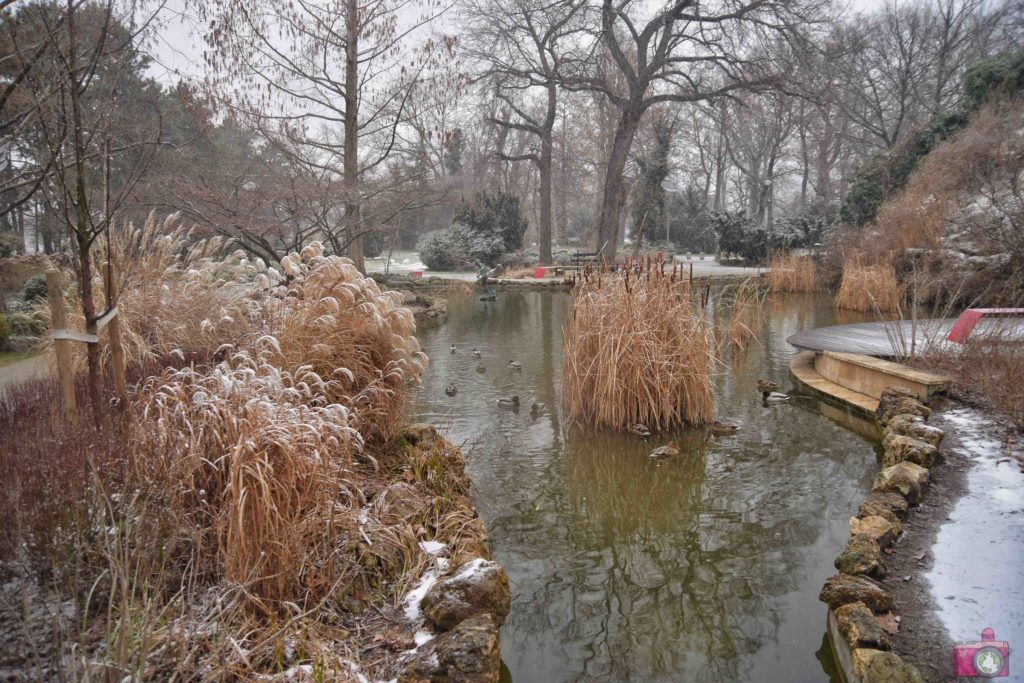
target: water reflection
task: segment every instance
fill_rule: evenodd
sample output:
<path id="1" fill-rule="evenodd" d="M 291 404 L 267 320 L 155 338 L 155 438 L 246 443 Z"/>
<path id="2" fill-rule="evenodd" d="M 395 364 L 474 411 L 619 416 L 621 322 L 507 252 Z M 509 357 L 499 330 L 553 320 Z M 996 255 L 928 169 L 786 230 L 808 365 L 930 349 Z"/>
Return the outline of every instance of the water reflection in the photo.
<path id="1" fill-rule="evenodd" d="M 827 420 L 818 410 L 763 405 L 753 385 L 760 376 L 789 387 L 788 362 L 794 352 L 784 340 L 800 327 L 831 324 L 833 315 L 827 301 L 812 297 L 776 297 L 768 300 L 760 341 L 722 367 L 716 379 L 717 414 L 744 425 L 738 434 L 709 443 L 700 432 L 673 435 L 681 455 L 666 461 L 652 461 L 647 454 L 670 437 L 640 440 L 563 425 L 558 411 L 562 330 L 570 299 L 562 295 L 502 292 L 493 304 L 470 300 L 451 304 L 448 325 L 425 333 L 421 340 L 432 361 L 421 397 L 422 418 L 447 426 L 450 438 L 467 445 L 478 507 L 490 530 L 495 557 L 508 568 L 513 585 L 513 608 L 503 632 L 503 658 L 514 682 L 614 680 L 647 681 L 829 680 L 818 659 L 825 612 L 815 596 L 847 534 L 847 520 L 869 485 L 873 452 L 871 444 Z M 517 394 L 525 406 L 518 414 L 498 409 L 495 398 Z M 479 349 L 488 372 L 477 375 L 472 348 Z M 456 397 L 445 397 L 444 388 L 453 380 L 460 386 Z M 546 404 L 540 416 L 530 416 L 530 402 Z M 507 370 L 510 358 L 522 362 L 522 373 Z"/>

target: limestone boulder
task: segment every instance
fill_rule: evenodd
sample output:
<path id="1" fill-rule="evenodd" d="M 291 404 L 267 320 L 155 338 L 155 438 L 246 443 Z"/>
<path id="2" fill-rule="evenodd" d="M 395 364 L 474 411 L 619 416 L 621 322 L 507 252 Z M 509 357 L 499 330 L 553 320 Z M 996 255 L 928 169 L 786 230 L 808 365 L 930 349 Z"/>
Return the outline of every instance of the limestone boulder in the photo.
<path id="1" fill-rule="evenodd" d="M 890 433 L 883 440 L 884 455 L 882 461 L 882 468 L 889 467 L 901 462 L 908 461 L 929 468 L 934 464 L 937 452 L 935 446 L 913 437 Z"/>
<path id="2" fill-rule="evenodd" d="M 863 681 L 865 676 L 872 661 L 877 657 L 888 653 L 884 651 L 873 648 L 858 648 L 851 651 L 851 657 L 855 674 Z"/>
<path id="3" fill-rule="evenodd" d="M 878 583 L 866 577 L 838 574 L 827 579 L 819 595 L 819 599 L 834 610 L 846 604 L 859 603 L 866 605 L 869 609 L 879 613 L 891 610 L 894 605 L 893 597 Z"/>
<path id="4" fill-rule="evenodd" d="M 924 419 L 918 415 L 906 414 L 900 414 L 892 417 L 888 422 L 883 433 L 884 437 L 893 434 L 907 436 L 922 440 L 937 448 L 940 444 L 944 436 L 943 430 L 925 423 Z"/>
<path id="5" fill-rule="evenodd" d="M 924 679 L 917 668 L 905 662 L 898 656 L 890 652 L 883 652 L 869 658 L 862 679 L 862 683 L 924 683 Z"/>
<path id="6" fill-rule="evenodd" d="M 870 537 L 866 535 L 858 535 L 850 538 L 842 553 L 835 560 L 835 567 L 844 574 L 857 575 L 863 575 L 884 576 L 886 570 L 882 557 L 881 547 Z"/>
<path id="7" fill-rule="evenodd" d="M 851 517 L 849 523 L 852 536 L 865 535 L 872 539 L 882 548 L 889 546 L 903 530 L 899 521 L 891 521 L 881 516 L 873 515 L 864 517 Z"/>
<path id="8" fill-rule="evenodd" d="M 880 516 L 891 521 L 900 521 L 906 518 L 908 510 L 908 503 L 905 497 L 897 492 L 872 491 L 865 498 L 858 510 L 858 517 L 863 517 L 875 515 Z"/>
<path id="9" fill-rule="evenodd" d="M 881 470 L 875 477 L 872 489 L 873 492 L 895 492 L 904 496 L 910 504 L 918 504 L 927 488 L 929 478 L 928 470 L 914 463 L 905 461 Z"/>
<path id="10" fill-rule="evenodd" d="M 912 391 L 908 389 L 900 387 L 887 387 L 882 393 L 877 407 L 875 413 L 880 423 L 884 425 L 891 417 L 897 415 L 896 406 L 902 401 L 917 401 L 917 395 Z"/>
<path id="11" fill-rule="evenodd" d="M 427 618 L 442 630 L 450 630 L 462 621 L 481 614 L 490 614 L 500 626 L 509 612 L 511 597 L 508 577 L 503 567 L 491 561 L 477 558 L 464 564 L 451 576 L 436 583 L 425 596 L 422 603 L 423 611 Z"/>
<path id="12" fill-rule="evenodd" d="M 876 416 L 880 425 L 884 428 L 893 420 L 899 416 L 906 415 L 917 416 L 927 420 L 930 416 L 931 410 L 916 398 L 910 398 L 900 397 L 894 401 L 883 411 L 881 402 L 876 412 Z"/>
<path id="13" fill-rule="evenodd" d="M 414 446 L 429 447 L 437 442 L 441 438 L 436 429 L 432 425 L 425 423 L 416 423 L 405 426 L 398 435 L 408 443 Z"/>
<path id="14" fill-rule="evenodd" d="M 861 602 L 854 602 L 842 606 L 835 610 L 836 626 L 851 650 L 859 648 L 869 648 L 881 650 L 889 650 L 891 645 L 888 635 L 879 625 L 871 609 Z"/>
<path id="15" fill-rule="evenodd" d="M 500 676 L 500 625 L 492 614 L 480 614 L 462 621 L 453 629 L 441 635 L 422 650 L 406 667 L 399 679 L 403 683 L 419 683 L 423 681 L 434 683 L 498 683 Z"/>

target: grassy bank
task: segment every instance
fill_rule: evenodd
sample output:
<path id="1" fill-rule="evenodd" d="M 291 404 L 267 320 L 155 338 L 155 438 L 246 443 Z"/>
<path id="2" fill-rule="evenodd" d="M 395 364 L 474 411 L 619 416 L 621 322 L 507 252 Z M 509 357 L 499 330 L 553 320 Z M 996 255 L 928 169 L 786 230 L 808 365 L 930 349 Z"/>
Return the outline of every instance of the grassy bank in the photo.
<path id="1" fill-rule="evenodd" d="M 133 382 L 127 405 L 102 404 L 95 422 L 86 408 L 75 426 L 60 418 L 59 388 L 51 380 L 22 384 L 0 402 L 0 469 L 6 485 L 0 495 L 2 570 L 8 589 L 26 597 L 16 633 L 35 634 L 31 642 L 2 643 L 4 650 L 34 653 L 22 664 L 69 680 L 136 677 L 140 680 L 251 680 L 299 672 L 310 680 L 358 680 L 359 674 L 390 678 L 401 665 L 401 653 L 413 647 L 414 625 L 401 617 L 400 600 L 434 558 L 422 545 L 442 546 L 454 568 L 465 558 L 486 556 L 483 529 L 473 510 L 460 452 L 432 434 L 403 428 L 409 396 L 427 362 L 415 339 L 412 316 L 397 293 L 382 291 L 343 258 L 324 256 L 318 244 L 284 258 L 279 272 L 238 252 L 220 258 L 222 244 L 189 242 L 186 232 L 153 224 L 114 245 L 126 275 L 119 303 Z M 78 383 L 79 406 L 89 406 L 83 378 Z"/>

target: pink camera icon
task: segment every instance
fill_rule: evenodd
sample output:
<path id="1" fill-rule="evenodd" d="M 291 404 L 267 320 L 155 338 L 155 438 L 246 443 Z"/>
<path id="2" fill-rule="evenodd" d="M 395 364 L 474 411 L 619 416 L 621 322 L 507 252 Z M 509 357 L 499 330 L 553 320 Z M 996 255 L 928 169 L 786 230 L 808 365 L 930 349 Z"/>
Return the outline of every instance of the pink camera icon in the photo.
<path id="1" fill-rule="evenodd" d="M 953 651 L 954 662 L 954 674 L 958 677 L 975 677 L 992 678 L 1009 676 L 1009 657 L 1010 649 L 1007 641 L 996 641 L 994 630 L 986 627 L 982 632 L 980 641 L 955 644 Z"/>

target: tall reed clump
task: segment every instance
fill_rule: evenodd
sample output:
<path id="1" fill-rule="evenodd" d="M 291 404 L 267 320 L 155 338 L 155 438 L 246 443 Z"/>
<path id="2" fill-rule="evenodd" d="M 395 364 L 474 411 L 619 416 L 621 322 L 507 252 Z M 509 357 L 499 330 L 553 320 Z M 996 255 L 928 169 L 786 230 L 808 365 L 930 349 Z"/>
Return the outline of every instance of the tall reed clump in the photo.
<path id="1" fill-rule="evenodd" d="M 758 283 L 753 278 L 749 278 L 733 290 L 731 306 L 731 316 L 729 324 L 726 330 L 726 337 L 729 343 L 740 349 L 744 349 L 749 340 L 758 343 L 758 335 L 763 317 L 764 302 L 765 296 Z"/>
<path id="2" fill-rule="evenodd" d="M 868 312 L 892 313 L 898 311 L 903 297 L 903 289 L 897 279 L 894 267 L 891 263 L 882 262 L 872 265 L 865 264 L 860 254 L 854 254 L 844 261 L 842 280 L 834 301 L 837 308 Z"/>
<path id="3" fill-rule="evenodd" d="M 769 271 L 766 278 L 768 287 L 773 292 L 810 293 L 818 291 L 819 285 L 817 269 L 813 259 L 810 255 L 797 255 L 789 253 L 778 253 L 771 258 Z"/>
<path id="4" fill-rule="evenodd" d="M 695 308 L 688 283 L 675 276 L 648 269 L 642 273 L 637 271 L 585 277 L 574 294 L 574 310 L 564 335 L 563 381 L 565 405 L 570 419 L 579 423 L 621 429 L 638 422 L 656 430 L 667 430 L 690 424 L 703 424 L 713 420 L 712 382 L 713 340 L 706 320 Z"/>

